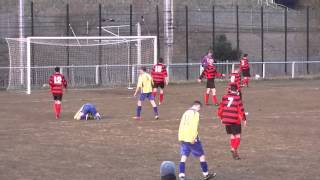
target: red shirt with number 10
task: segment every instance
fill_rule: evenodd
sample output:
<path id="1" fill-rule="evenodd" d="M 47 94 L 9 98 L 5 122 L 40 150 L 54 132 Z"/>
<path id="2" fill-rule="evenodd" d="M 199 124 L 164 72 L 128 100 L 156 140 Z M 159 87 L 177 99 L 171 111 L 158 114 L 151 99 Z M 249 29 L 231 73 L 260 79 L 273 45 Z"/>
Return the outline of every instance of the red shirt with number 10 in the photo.
<path id="1" fill-rule="evenodd" d="M 62 94 L 63 92 L 63 87 L 67 88 L 67 83 L 65 79 L 64 75 L 58 72 L 57 72 L 53 74 L 52 74 L 49 79 L 49 83 L 52 94 Z"/>

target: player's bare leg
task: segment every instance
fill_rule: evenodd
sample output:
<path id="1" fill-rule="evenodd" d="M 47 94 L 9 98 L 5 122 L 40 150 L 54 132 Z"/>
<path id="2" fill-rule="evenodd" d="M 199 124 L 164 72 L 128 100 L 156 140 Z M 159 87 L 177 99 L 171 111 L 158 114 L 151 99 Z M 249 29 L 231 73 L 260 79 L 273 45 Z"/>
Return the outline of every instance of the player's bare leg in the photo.
<path id="1" fill-rule="evenodd" d="M 249 87 L 249 77 L 244 77 L 243 84 L 244 85 L 248 87 Z"/>
<path id="2" fill-rule="evenodd" d="M 210 92 L 210 88 L 208 88 L 207 87 L 206 92 L 204 96 L 205 104 L 207 105 L 210 103 L 208 103 Z"/>
<path id="3" fill-rule="evenodd" d="M 164 91 L 161 87 L 160 92 L 159 101 L 159 105 L 161 105 L 164 99 Z"/>
<path id="4" fill-rule="evenodd" d="M 142 104 L 142 103 L 139 99 L 137 103 L 136 116 L 132 118 L 136 119 L 134 120 L 140 120 L 141 118 Z"/>
<path id="5" fill-rule="evenodd" d="M 158 88 L 157 90 L 157 88 L 153 88 L 152 94 L 154 97 L 155 99 L 156 97 Z"/>
<path id="6" fill-rule="evenodd" d="M 54 107 L 56 119 L 59 119 L 60 118 L 61 108 L 61 101 L 57 100 L 55 100 L 54 103 Z"/>
<path id="7" fill-rule="evenodd" d="M 216 106 L 220 105 L 217 103 L 216 93 L 216 89 L 214 87 L 212 90 L 211 88 L 212 96 L 212 100 L 213 104 L 217 105 Z"/>
<path id="8" fill-rule="evenodd" d="M 159 115 L 157 106 L 154 100 L 150 100 L 151 105 L 152 105 L 155 117 L 156 121 L 157 120 L 159 119 Z"/>

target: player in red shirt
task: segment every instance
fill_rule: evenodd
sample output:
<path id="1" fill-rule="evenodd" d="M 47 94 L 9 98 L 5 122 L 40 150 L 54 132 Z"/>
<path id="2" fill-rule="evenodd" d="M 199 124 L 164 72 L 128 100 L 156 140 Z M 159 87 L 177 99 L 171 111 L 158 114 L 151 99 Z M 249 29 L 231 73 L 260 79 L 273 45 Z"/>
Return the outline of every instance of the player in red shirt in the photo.
<path id="1" fill-rule="evenodd" d="M 235 160 L 240 160 L 240 158 L 237 151 L 240 144 L 241 132 L 241 121 L 245 122 L 243 123 L 245 127 L 247 123 L 243 105 L 237 90 L 237 86 L 235 84 L 230 87 L 230 91 L 226 94 L 223 97 L 218 110 L 218 116 L 221 120 L 222 124 L 225 125 L 226 130 L 227 134 L 230 134 L 230 143 L 232 155 Z"/>
<path id="2" fill-rule="evenodd" d="M 151 75 L 153 79 L 154 84 L 153 87 L 153 91 L 152 93 L 154 97 L 156 97 L 158 88 L 160 88 L 160 92 L 159 105 L 163 102 L 164 98 L 164 91 L 165 85 L 167 85 L 168 84 L 167 75 L 166 65 L 164 63 L 163 65 L 163 60 L 164 59 L 160 58 L 158 59 L 158 63 L 152 66 L 152 70 Z"/>
<path id="3" fill-rule="evenodd" d="M 214 83 L 215 77 L 219 77 L 224 76 L 226 75 L 220 73 L 216 71 L 216 66 L 213 65 L 214 60 L 212 58 L 208 60 L 208 64 L 203 71 L 200 76 L 198 80 L 198 82 L 201 82 L 203 78 L 206 78 L 207 80 L 207 84 L 206 89 L 207 87 L 204 97 L 206 106 L 207 104 L 208 106 L 208 102 L 210 91 L 212 92 L 212 101 L 217 107 L 218 105 L 216 96 L 215 81 Z"/>
<path id="4" fill-rule="evenodd" d="M 240 67 L 243 77 L 244 77 L 243 84 L 244 85 L 248 87 L 249 85 L 249 77 L 251 76 L 250 74 L 250 70 L 248 58 L 248 54 L 244 54 L 242 58 L 240 60 Z"/>
<path id="5" fill-rule="evenodd" d="M 54 101 L 54 109 L 56 117 L 56 119 L 58 119 L 60 118 L 61 106 L 61 102 L 63 94 L 63 87 L 66 88 L 67 88 L 67 83 L 63 74 L 60 73 L 60 68 L 58 67 L 55 68 L 55 73 L 51 75 L 49 79 L 49 83 L 53 97 Z"/>

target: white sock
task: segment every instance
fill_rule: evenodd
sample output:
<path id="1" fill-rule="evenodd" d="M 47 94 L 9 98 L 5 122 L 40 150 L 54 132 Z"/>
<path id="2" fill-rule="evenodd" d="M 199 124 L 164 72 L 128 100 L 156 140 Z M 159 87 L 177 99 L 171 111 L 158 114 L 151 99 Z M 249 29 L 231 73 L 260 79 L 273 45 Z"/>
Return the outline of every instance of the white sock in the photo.
<path id="1" fill-rule="evenodd" d="M 181 177 L 185 177 L 185 174 L 184 173 L 180 173 L 179 175 L 180 179 Z"/>
<path id="2" fill-rule="evenodd" d="M 208 172 L 203 172 L 203 175 L 206 176 L 210 173 Z"/>

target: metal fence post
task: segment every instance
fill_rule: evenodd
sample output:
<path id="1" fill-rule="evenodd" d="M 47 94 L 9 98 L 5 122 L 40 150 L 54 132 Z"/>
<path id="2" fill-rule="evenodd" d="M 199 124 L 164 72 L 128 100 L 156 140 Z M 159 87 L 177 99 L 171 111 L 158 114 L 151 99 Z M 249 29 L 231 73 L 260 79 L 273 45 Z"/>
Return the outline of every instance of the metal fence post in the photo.
<path id="1" fill-rule="evenodd" d="M 186 34 L 186 64 L 187 62 L 186 69 L 186 79 L 189 80 L 189 51 L 188 36 L 188 6 L 185 6 L 185 16 L 186 20 L 185 24 L 186 23 L 185 27 L 186 29 L 185 28 Z"/>
<path id="2" fill-rule="evenodd" d="M 266 63 L 263 63 L 262 66 L 263 66 L 262 69 L 263 70 L 262 74 L 262 78 L 265 79 L 266 73 Z"/>
<path id="3" fill-rule="evenodd" d="M 213 4 L 212 11 L 212 50 L 215 51 L 215 7 Z"/>
<path id="4" fill-rule="evenodd" d="M 30 5 L 31 19 L 31 36 L 34 36 L 34 4 L 32 0 Z M 30 44 L 31 48 L 30 46 L 31 50 L 31 67 L 34 66 L 34 48 L 33 44 Z M 36 79 L 34 79 L 38 77 L 36 75 L 35 77 L 35 72 L 33 71 L 31 71 L 31 74 L 33 82 L 36 82 Z"/>
<path id="5" fill-rule="evenodd" d="M 69 27 L 70 23 L 69 8 L 69 4 L 67 4 L 66 7 L 66 35 L 69 36 Z M 67 66 L 71 65 L 70 64 L 70 55 L 69 48 L 68 43 L 69 45 L 69 40 L 67 40 L 67 45 L 66 49 L 67 55 L 67 64 L 66 62 Z M 67 77 L 70 78 L 69 69 L 69 67 L 67 70 Z"/>
<path id="6" fill-rule="evenodd" d="M 99 5 L 99 9 L 98 13 L 99 21 L 99 37 L 103 36 L 102 35 L 102 7 L 100 3 Z M 102 47 L 103 46 L 99 45 L 99 65 L 102 65 Z M 100 84 L 100 80 L 102 80 L 102 75 L 100 70 L 99 73 L 98 84 Z M 99 44 L 101 44 L 101 39 L 99 39 Z"/>
<path id="7" fill-rule="evenodd" d="M 307 10 L 307 17 L 306 17 L 307 19 L 306 24 L 307 22 L 306 26 L 307 30 L 306 34 L 307 32 L 307 38 L 306 36 L 307 40 L 306 38 L 307 43 L 306 41 L 307 47 L 306 45 L 307 54 L 306 52 L 307 56 L 306 58 L 307 64 L 307 74 L 309 74 L 309 62 L 308 64 L 309 58 L 309 50 L 310 52 L 309 48 L 310 50 L 309 45 L 310 45 L 309 40 L 310 28 L 309 11 L 310 7 L 308 5 Z"/>
<path id="8" fill-rule="evenodd" d="M 263 64 L 264 60 L 264 15 L 263 6 L 261 6 L 261 61 Z"/>
<path id="9" fill-rule="evenodd" d="M 132 81 L 131 79 L 132 83 L 131 81 L 132 85 L 135 81 L 135 66 L 133 64 L 131 70 L 132 68 Z"/>
<path id="10" fill-rule="evenodd" d="M 130 34 L 128 35 L 132 36 L 133 34 L 133 26 L 132 11 L 132 4 L 130 4 L 129 11 L 129 22 L 130 20 L 129 32 Z M 132 65 L 132 45 L 130 41 L 129 44 L 129 65 Z M 133 77 L 134 72 L 133 70 L 134 70 L 132 66 L 132 71 L 130 74 L 131 76 L 130 80 L 131 78 L 131 84 L 135 83 L 134 82 L 134 75 Z"/>
<path id="11" fill-rule="evenodd" d="M 287 76 L 287 33 L 288 35 L 287 28 L 288 28 L 287 25 L 287 9 L 284 9 L 285 12 L 284 17 L 284 21 L 285 35 L 285 73 Z"/>
<path id="12" fill-rule="evenodd" d="M 292 62 L 292 70 L 291 68 L 292 75 L 292 79 L 296 78 L 295 77 L 295 62 Z"/>
<path id="13" fill-rule="evenodd" d="M 239 36 L 239 7 L 237 3 L 236 8 L 236 28 L 237 40 L 236 44 L 237 48 L 236 46 L 237 50 L 237 59 L 241 58 L 240 57 L 240 46 L 239 48 L 240 44 L 239 46 L 240 41 Z"/>
<path id="14" fill-rule="evenodd" d="M 156 6 L 156 16 L 157 30 L 157 59 L 159 59 L 160 55 L 160 28 L 159 30 L 160 26 L 159 13 L 159 8 L 157 4 Z"/>
<path id="15" fill-rule="evenodd" d="M 99 79 L 99 73 L 100 75 L 99 69 L 99 65 L 96 65 L 95 70 L 96 74 L 95 72 L 96 78 L 95 77 L 96 83 L 96 85 L 98 85 L 100 80 Z"/>

